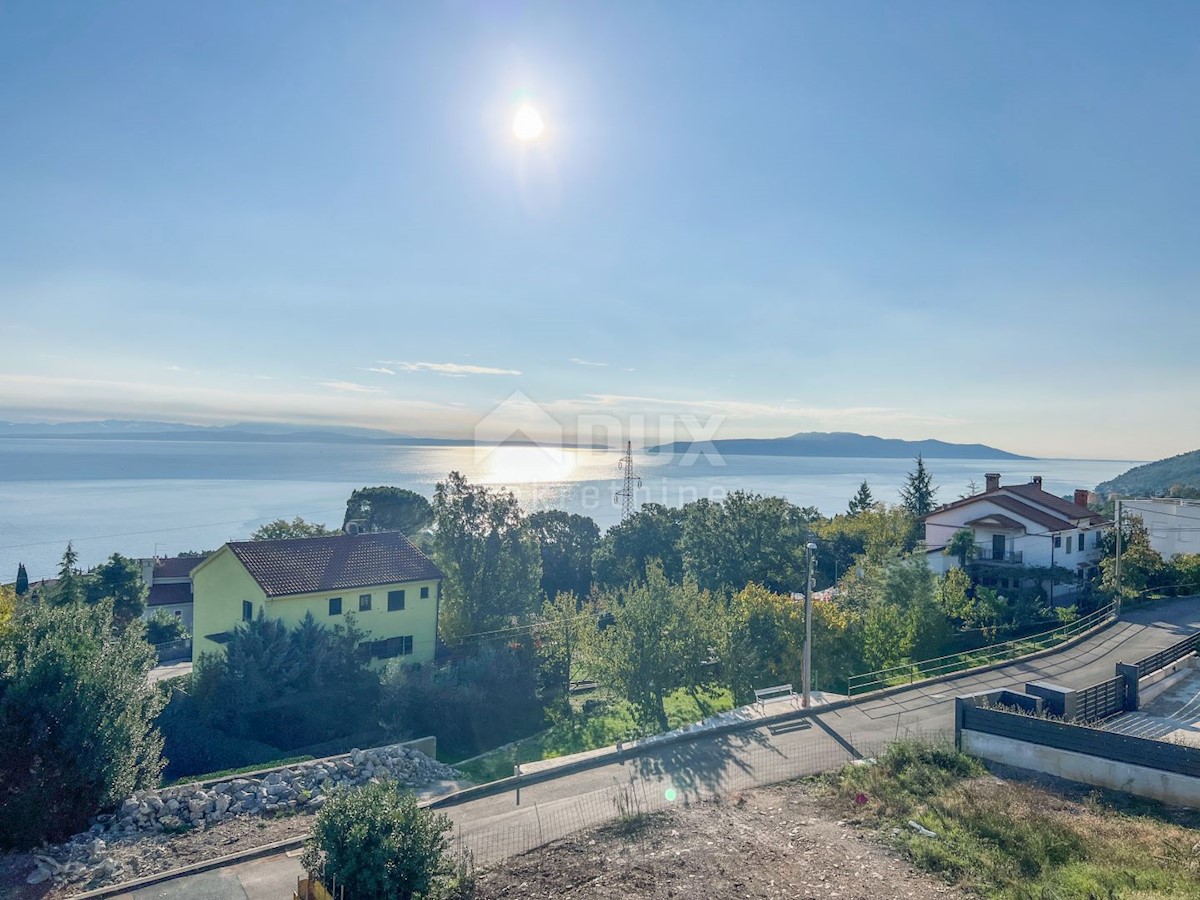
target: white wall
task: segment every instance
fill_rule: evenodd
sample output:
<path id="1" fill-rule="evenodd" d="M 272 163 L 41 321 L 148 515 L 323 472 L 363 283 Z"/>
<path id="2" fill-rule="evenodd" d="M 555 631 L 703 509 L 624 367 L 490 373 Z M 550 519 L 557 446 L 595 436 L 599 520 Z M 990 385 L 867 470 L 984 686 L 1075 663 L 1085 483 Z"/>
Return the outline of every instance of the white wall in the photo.
<path id="1" fill-rule="evenodd" d="M 1140 516 L 1149 531 L 1151 546 L 1166 559 L 1179 554 L 1200 554 L 1200 502 L 1174 499 L 1158 499 L 1154 500 L 1132 500 L 1123 503 L 1123 516 Z"/>

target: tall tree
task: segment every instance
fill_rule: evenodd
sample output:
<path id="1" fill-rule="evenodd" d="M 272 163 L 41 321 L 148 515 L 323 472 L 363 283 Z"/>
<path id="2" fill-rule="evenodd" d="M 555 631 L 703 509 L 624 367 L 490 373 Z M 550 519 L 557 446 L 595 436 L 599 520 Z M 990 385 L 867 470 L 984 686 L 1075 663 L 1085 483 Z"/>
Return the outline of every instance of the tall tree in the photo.
<path id="1" fill-rule="evenodd" d="M 162 738 L 153 724 L 164 699 L 146 676 L 156 660 L 138 622 L 114 638 L 111 605 L 104 601 L 94 606 L 77 603 L 61 606 L 37 603 L 22 604 L 9 627 L 0 631 L 0 771 L 0 846 L 25 847 L 66 837 L 85 828 L 89 817 L 129 796 L 134 790 L 154 786 L 162 767 Z"/>
<path id="2" fill-rule="evenodd" d="M 678 582 L 683 576 L 683 562 L 680 547 L 685 512 L 681 509 L 647 502 L 634 514 L 606 531 L 595 553 L 594 562 L 595 582 L 602 587 L 616 588 L 646 580 L 650 562 L 657 561 L 668 580 Z"/>
<path id="3" fill-rule="evenodd" d="M 142 577 L 140 566 L 136 561 L 115 552 L 107 561 L 99 566 L 84 579 L 84 593 L 86 601 L 93 604 L 109 599 L 112 603 L 114 623 L 117 628 L 124 629 L 132 620 L 140 617 L 144 611 L 148 588 Z"/>
<path id="4" fill-rule="evenodd" d="M 344 526 L 349 526 L 351 522 L 357 523 L 360 530 L 368 532 L 380 532 L 399 531 L 410 537 L 429 527 L 434 519 L 434 511 L 427 497 L 410 490 L 389 486 L 357 488 L 351 495 L 347 503 Z"/>
<path id="5" fill-rule="evenodd" d="M 18 596 L 25 596 L 29 590 L 29 580 L 26 568 L 22 561 L 18 566 L 18 570 L 15 585 L 15 591 Z"/>
<path id="6" fill-rule="evenodd" d="M 902 505 L 914 519 L 918 519 L 932 512 L 935 507 L 936 488 L 932 482 L 932 477 L 926 468 L 922 456 L 918 455 L 916 459 L 916 469 L 908 474 L 900 493 Z"/>
<path id="7" fill-rule="evenodd" d="M 440 631 L 447 640 L 458 640 L 467 634 L 494 629 L 524 618 L 536 609 L 540 593 L 541 564 L 540 550 L 523 517 L 517 499 L 511 492 L 471 484 L 458 472 L 451 472 L 446 481 L 436 485 L 434 504 L 436 530 L 433 541 L 434 558 L 445 575 Z"/>
<path id="8" fill-rule="evenodd" d="M 250 539 L 254 541 L 331 536 L 340 533 L 335 530 L 330 529 L 321 523 L 309 522 L 297 515 L 292 521 L 281 518 L 264 524 L 251 533 Z"/>
<path id="9" fill-rule="evenodd" d="M 580 652 L 580 646 L 584 632 L 595 628 L 595 619 L 590 608 L 586 611 L 581 610 L 577 596 L 563 591 L 543 604 L 535 635 L 535 645 L 540 662 L 544 683 L 552 693 L 564 699 L 568 698 L 574 665 Z"/>
<path id="10" fill-rule="evenodd" d="M 850 501 L 848 507 L 848 515 L 853 517 L 870 510 L 875 504 L 875 500 L 866 480 L 863 480 L 860 485 L 856 494 Z"/>
<path id="11" fill-rule="evenodd" d="M 77 566 L 78 560 L 78 554 L 73 548 L 73 543 L 69 542 L 61 560 L 58 578 L 50 595 L 51 601 L 58 605 L 71 605 L 81 602 L 84 598 L 84 583 Z"/>
<path id="12" fill-rule="evenodd" d="M 553 598 L 564 591 L 578 598 L 585 598 L 591 593 L 593 558 L 600 537 L 599 526 L 589 517 L 558 510 L 543 510 L 528 516 L 528 526 L 539 543 L 542 569 L 541 580 L 542 593 L 545 598 Z"/>

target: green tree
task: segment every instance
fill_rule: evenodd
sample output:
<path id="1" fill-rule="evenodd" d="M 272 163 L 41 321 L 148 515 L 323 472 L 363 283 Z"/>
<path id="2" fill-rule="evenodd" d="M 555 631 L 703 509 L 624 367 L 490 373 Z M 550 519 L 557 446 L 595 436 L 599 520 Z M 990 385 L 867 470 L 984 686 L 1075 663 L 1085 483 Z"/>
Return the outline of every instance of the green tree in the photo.
<path id="1" fill-rule="evenodd" d="M 568 699 L 574 665 L 578 656 L 584 632 L 595 629 L 595 619 L 590 610 L 582 611 L 580 602 L 574 594 L 561 592 L 543 603 L 536 631 L 536 647 L 544 681 L 552 693 L 563 699 Z"/>
<path id="2" fill-rule="evenodd" d="M 291 521 L 282 518 L 263 524 L 251 533 L 250 540 L 254 541 L 273 540 L 327 536 L 337 535 L 339 532 L 329 529 L 323 524 L 305 521 L 301 516 L 297 516 Z"/>
<path id="3" fill-rule="evenodd" d="M 876 502 L 866 480 L 863 480 L 860 485 L 856 494 L 849 502 L 847 514 L 852 517 L 856 516 L 873 508 Z"/>
<path id="4" fill-rule="evenodd" d="M 595 581 L 600 587 L 617 588 L 646 580 L 651 562 L 657 562 L 668 580 L 678 583 L 683 577 L 683 562 L 680 546 L 685 512 L 681 509 L 647 502 L 637 512 L 606 531 L 597 548 L 594 558 Z"/>
<path id="5" fill-rule="evenodd" d="M 908 475 L 900 493 L 902 507 L 915 519 L 919 519 L 933 511 L 935 507 L 936 487 L 933 486 L 932 477 L 926 468 L 922 456 L 918 455 L 916 459 L 916 469 Z"/>
<path id="6" fill-rule="evenodd" d="M 390 486 L 363 487 L 353 491 L 347 503 L 344 526 L 349 526 L 351 522 L 356 522 L 361 530 L 367 532 L 382 532 L 399 531 L 411 537 L 430 526 L 434 519 L 434 510 L 427 498 L 411 490 Z"/>
<path id="7" fill-rule="evenodd" d="M 140 617 L 144 611 L 148 588 L 142 577 L 140 565 L 134 560 L 114 552 L 111 557 L 83 579 L 85 600 L 93 605 L 107 599 L 112 602 L 114 625 L 119 629 L 125 628 L 131 621 Z"/>
<path id="8" fill-rule="evenodd" d="M 29 590 L 29 580 L 25 565 L 22 561 L 18 566 L 18 570 L 15 585 L 15 591 L 17 596 L 25 596 Z"/>
<path id="9" fill-rule="evenodd" d="M 9 625 L 16 610 L 18 597 L 15 591 L 7 585 L 0 585 L 0 633 Z"/>
<path id="10" fill-rule="evenodd" d="M 309 872 L 317 875 L 326 886 L 337 885 L 345 888 L 346 895 L 357 900 L 423 900 L 434 897 L 456 870 L 447 853 L 449 845 L 446 835 L 454 826 L 445 815 L 420 808 L 412 792 L 401 792 L 393 781 L 340 790 L 332 794 L 317 815 L 312 834 L 305 845 L 301 863 Z"/>
<path id="11" fill-rule="evenodd" d="M 0 845 L 19 848 L 62 839 L 85 828 L 89 817 L 129 796 L 135 790 L 155 785 L 161 768 L 162 738 L 153 725 L 164 699 L 146 677 L 155 662 L 153 650 L 144 640 L 139 622 L 114 637 L 111 603 L 94 605 L 22 604 L 9 627 L 0 632 L 0 782 Z"/>
<path id="12" fill-rule="evenodd" d="M 786 683 L 799 684 L 801 680 L 803 647 L 805 633 L 802 603 L 752 583 L 732 597 L 729 609 L 729 625 L 725 632 L 721 655 L 723 679 L 730 687 L 738 704 L 752 702 L 754 689 Z"/>
<path id="13" fill-rule="evenodd" d="M 82 602 L 85 596 L 83 579 L 78 569 L 78 554 L 73 548 L 73 543 L 69 542 L 61 560 L 57 581 L 49 593 L 49 599 L 56 605 L 72 605 Z"/>
<path id="14" fill-rule="evenodd" d="M 735 490 L 719 503 L 703 500 L 686 505 L 680 546 L 685 576 L 694 578 L 700 587 L 709 590 L 737 590 L 751 583 L 761 584 L 769 590 L 779 592 L 799 589 L 806 582 L 803 548 L 814 523 L 820 516 L 815 509 L 798 507 L 779 497 L 768 497 Z"/>
<path id="15" fill-rule="evenodd" d="M 164 644 L 187 638 L 188 632 L 180 617 L 163 610 L 159 610 L 145 622 L 145 635 L 148 642 L 153 645 Z"/>
<path id="16" fill-rule="evenodd" d="M 1123 516 L 1120 569 L 1122 593 L 1125 598 L 1131 599 L 1167 584 L 1169 570 L 1166 561 L 1151 545 L 1149 532 L 1140 516 Z M 1115 596 L 1117 592 L 1115 534 L 1105 534 L 1102 545 L 1104 554 L 1100 562 L 1101 576 L 1101 588 L 1110 595 Z"/>
<path id="17" fill-rule="evenodd" d="M 659 564 L 651 562 L 646 582 L 631 587 L 622 597 L 608 596 L 606 606 L 613 623 L 590 634 L 586 646 L 588 670 L 597 681 L 628 701 L 642 722 L 655 724 L 662 730 L 669 728 L 664 699 L 679 687 L 695 691 L 707 678 L 704 664 L 714 640 L 714 624 L 720 621 L 720 612 L 711 595 L 689 580 L 680 585 L 671 585 Z"/>
<path id="18" fill-rule="evenodd" d="M 977 550 L 974 532 L 970 529 L 964 528 L 958 530 L 954 533 L 944 549 L 944 554 L 958 559 L 960 568 L 965 569 L 969 560 L 975 557 Z"/>
<path id="19" fill-rule="evenodd" d="M 589 517 L 558 510 L 545 510 L 530 514 L 527 525 L 539 544 L 541 559 L 541 585 L 543 598 L 553 598 L 564 591 L 578 598 L 586 598 L 591 593 L 593 558 L 600 536 L 599 526 Z"/>
<path id="20" fill-rule="evenodd" d="M 440 628 L 442 636 L 451 642 L 471 633 L 494 629 L 524 618 L 534 611 L 540 594 L 541 556 L 537 542 L 527 527 L 516 498 L 511 492 L 470 484 L 459 472 L 451 472 L 447 480 L 436 485 L 434 504 L 436 529 L 433 544 L 434 559 L 445 575 Z"/>

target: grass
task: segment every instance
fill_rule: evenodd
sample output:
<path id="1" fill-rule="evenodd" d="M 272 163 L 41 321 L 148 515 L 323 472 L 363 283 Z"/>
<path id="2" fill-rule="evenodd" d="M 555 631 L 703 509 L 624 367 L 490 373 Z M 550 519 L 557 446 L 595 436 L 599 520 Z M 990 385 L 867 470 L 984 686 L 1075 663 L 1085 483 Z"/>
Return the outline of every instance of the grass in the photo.
<path id="1" fill-rule="evenodd" d="M 226 769 L 213 772 L 186 776 L 172 781 L 164 787 L 222 778 L 275 768 L 279 768 L 296 763 L 309 761 L 315 758 L 310 755 L 302 755 L 274 760 L 265 761 L 237 768 Z"/>
<path id="2" fill-rule="evenodd" d="M 654 733 L 658 729 L 639 725 L 628 703 L 620 699 L 598 698 L 588 701 L 576 697 L 572 699 L 573 719 L 559 722 L 545 730 L 466 762 L 453 764 L 471 781 L 480 784 L 511 776 L 516 761 L 527 762 L 555 758 L 615 744 L 619 740 L 628 740 Z M 668 696 L 664 704 L 671 730 L 733 708 L 732 695 L 726 689 L 699 692 L 699 702 L 684 690 L 677 691 Z"/>
<path id="3" fill-rule="evenodd" d="M 919 866 L 984 896 L 1012 900 L 1106 900 L 1120 898 L 1179 898 L 1200 896 L 1200 851 L 1196 851 L 1196 833 L 1169 819 L 1163 806 L 1145 801 L 1124 802 L 1121 795 L 1090 794 L 1084 802 L 1076 802 L 1044 789 L 988 777 L 980 763 L 949 748 L 904 741 L 893 744 L 874 766 L 849 766 L 829 780 L 838 801 L 855 810 L 858 820 L 874 827 Z M 924 838 L 907 824 L 912 819 L 937 835 Z"/>

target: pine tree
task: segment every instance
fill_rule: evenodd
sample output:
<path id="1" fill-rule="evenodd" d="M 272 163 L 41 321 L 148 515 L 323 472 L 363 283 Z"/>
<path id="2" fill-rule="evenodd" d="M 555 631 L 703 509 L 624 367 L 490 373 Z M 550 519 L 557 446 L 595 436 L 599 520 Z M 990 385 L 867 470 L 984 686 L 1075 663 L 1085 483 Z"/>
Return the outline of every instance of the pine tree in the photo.
<path id="1" fill-rule="evenodd" d="M 77 567 L 78 553 L 74 551 L 72 543 L 69 542 L 61 561 L 58 579 L 53 592 L 53 602 L 59 605 L 68 605 L 84 601 L 84 587 Z"/>
<path id="2" fill-rule="evenodd" d="M 26 569 L 23 563 L 19 563 L 15 586 L 15 591 L 18 596 L 23 596 L 28 593 L 29 587 L 29 581 Z"/>
<path id="3" fill-rule="evenodd" d="M 848 507 L 848 514 L 853 517 L 869 510 L 875 505 L 875 500 L 866 479 L 860 485 L 856 494 L 850 501 Z"/>
<path id="4" fill-rule="evenodd" d="M 934 510 L 936 490 L 932 483 L 932 476 L 925 467 L 922 455 L 916 458 L 917 468 L 908 475 L 905 483 L 900 492 L 902 505 L 914 518 L 921 518 Z"/>

